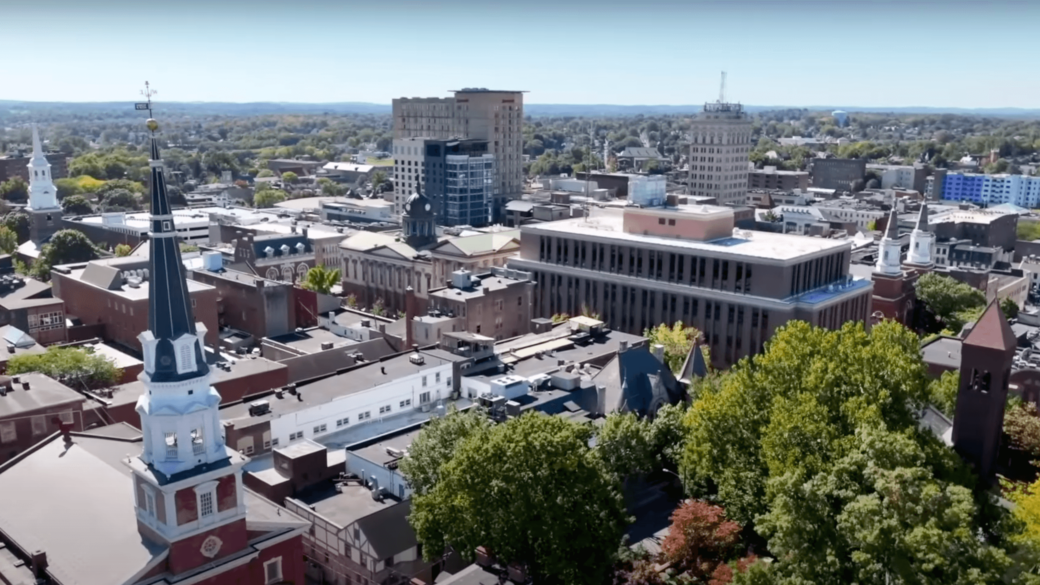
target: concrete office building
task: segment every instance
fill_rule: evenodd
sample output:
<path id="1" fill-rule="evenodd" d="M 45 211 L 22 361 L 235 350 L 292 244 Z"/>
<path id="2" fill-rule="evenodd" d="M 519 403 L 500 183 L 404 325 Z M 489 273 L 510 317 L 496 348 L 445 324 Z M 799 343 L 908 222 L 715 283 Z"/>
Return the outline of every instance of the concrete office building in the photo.
<path id="1" fill-rule="evenodd" d="M 510 261 L 509 267 L 532 273 L 536 286 L 534 297 L 535 314 L 545 316 L 559 313 L 580 314 L 583 305 L 601 314 L 610 327 L 627 332 L 642 332 L 645 328 L 680 320 L 703 331 L 714 362 L 722 367 L 759 352 L 776 328 L 795 318 L 820 326 L 836 329 L 848 321 L 865 321 L 870 314 L 871 283 L 850 278 L 851 243 L 846 241 L 734 229 L 734 210 L 715 206 L 682 206 L 651 209 L 595 210 L 591 217 L 522 226 L 521 257 Z"/>
<path id="2" fill-rule="evenodd" d="M 844 191 L 853 191 L 857 182 L 864 179 L 866 171 L 866 159 L 831 159 L 817 158 L 812 160 L 810 168 L 812 176 L 812 186 L 818 188 L 832 189 Z"/>
<path id="3" fill-rule="evenodd" d="M 807 191 L 809 184 L 808 172 L 802 171 L 791 171 L 779 170 L 774 166 L 767 166 L 761 169 L 756 169 L 749 172 L 748 189 L 777 189 L 785 191 Z"/>
<path id="4" fill-rule="evenodd" d="M 519 197 L 523 189 L 522 132 L 523 110 L 523 91 L 500 91 L 477 88 L 457 90 L 452 98 L 401 98 L 393 100 L 394 138 L 479 139 L 488 141 L 488 152 L 496 158 L 497 172 L 492 209 L 492 221 L 497 222 L 503 217 L 505 201 Z M 414 190 L 414 186 L 395 194 L 395 198 L 403 202 Z M 397 156 L 395 152 L 395 164 L 399 165 Z"/>
<path id="5" fill-rule="evenodd" d="M 692 121 L 688 177 L 690 195 L 713 197 L 721 204 L 744 204 L 748 187 L 749 154 L 752 147 L 751 141 L 752 127 L 749 117 L 740 104 L 724 103 L 707 103 L 701 113 Z"/>
<path id="6" fill-rule="evenodd" d="M 924 164 L 906 165 L 895 165 L 867 164 L 866 169 L 880 174 L 880 188 L 885 189 L 909 189 L 924 194 L 927 188 L 926 181 L 928 174 L 928 169 Z"/>

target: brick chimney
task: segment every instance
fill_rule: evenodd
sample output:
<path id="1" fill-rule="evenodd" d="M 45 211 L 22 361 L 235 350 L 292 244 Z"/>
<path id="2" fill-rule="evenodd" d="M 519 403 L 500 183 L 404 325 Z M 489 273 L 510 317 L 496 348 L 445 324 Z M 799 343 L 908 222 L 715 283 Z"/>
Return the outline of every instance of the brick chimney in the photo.
<path id="1" fill-rule="evenodd" d="M 413 346 L 414 337 L 413 332 L 413 321 L 416 316 L 416 301 L 414 289 L 409 285 L 405 291 L 406 298 L 405 301 L 405 346 L 409 348 Z"/>

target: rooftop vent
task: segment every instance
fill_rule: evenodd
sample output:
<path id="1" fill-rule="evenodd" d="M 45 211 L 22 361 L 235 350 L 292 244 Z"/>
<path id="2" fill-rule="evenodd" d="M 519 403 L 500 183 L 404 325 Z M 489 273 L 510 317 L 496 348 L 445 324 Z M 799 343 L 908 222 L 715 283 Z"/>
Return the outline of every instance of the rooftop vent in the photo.
<path id="1" fill-rule="evenodd" d="M 409 356 L 410 363 L 417 365 L 423 365 L 425 360 L 423 354 L 416 351 Z"/>
<path id="2" fill-rule="evenodd" d="M 322 342 L 321 345 L 321 349 L 322 351 L 331 350 L 333 347 L 333 342 Z"/>

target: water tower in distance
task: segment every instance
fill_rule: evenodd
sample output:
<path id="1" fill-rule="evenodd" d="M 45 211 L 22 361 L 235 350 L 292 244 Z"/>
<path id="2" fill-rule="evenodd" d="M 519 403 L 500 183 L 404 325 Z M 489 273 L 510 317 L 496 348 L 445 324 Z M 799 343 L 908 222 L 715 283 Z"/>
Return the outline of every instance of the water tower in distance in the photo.
<path id="1" fill-rule="evenodd" d="M 837 110 L 831 113 L 836 122 L 839 127 L 846 127 L 848 124 L 848 112 Z"/>

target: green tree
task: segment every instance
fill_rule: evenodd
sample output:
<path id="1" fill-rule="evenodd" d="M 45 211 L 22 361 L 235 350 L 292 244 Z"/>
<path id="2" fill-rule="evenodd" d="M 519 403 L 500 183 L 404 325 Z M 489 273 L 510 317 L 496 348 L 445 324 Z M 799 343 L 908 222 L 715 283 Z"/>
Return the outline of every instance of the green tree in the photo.
<path id="1" fill-rule="evenodd" d="M 618 547 L 627 519 L 617 483 L 605 470 L 589 447 L 591 428 L 559 418 L 528 413 L 463 441 L 449 461 L 439 468 L 439 477 L 431 492 L 414 497 L 410 519 L 427 559 L 436 558 L 449 546 L 470 558 L 477 546 L 486 546 L 501 562 L 525 564 L 535 582 L 601 584 Z"/>
<path id="2" fill-rule="evenodd" d="M 696 328 L 684 326 L 683 322 L 679 321 L 670 326 L 663 323 L 656 327 L 645 330 L 643 335 L 648 339 L 651 346 L 659 344 L 664 346 L 665 363 L 673 373 L 679 373 L 696 339 L 701 335 Z"/>
<path id="3" fill-rule="evenodd" d="M 98 251 L 90 240 L 82 232 L 72 229 L 63 229 L 53 235 L 48 243 L 44 245 L 39 256 L 32 266 L 31 271 L 32 276 L 45 280 L 49 280 L 51 267 L 57 265 L 89 261 L 98 257 Z"/>
<path id="4" fill-rule="evenodd" d="M 1040 416 L 1035 405 L 1030 402 L 1020 402 L 1006 411 L 1004 418 L 1004 431 L 1010 439 L 1011 445 L 1029 454 L 1033 457 L 1040 459 Z"/>
<path id="5" fill-rule="evenodd" d="M 129 255 L 132 251 L 131 245 L 123 244 L 119 244 L 114 248 L 114 253 L 116 257 L 125 257 Z"/>
<path id="6" fill-rule="evenodd" d="M 7 201 L 19 202 L 23 202 L 28 199 L 29 185 L 22 177 L 15 176 L 0 184 L 0 198 Z"/>
<path id="7" fill-rule="evenodd" d="M 0 253 L 7 254 L 12 254 L 17 248 L 19 244 L 17 235 L 12 230 L 5 226 L 0 225 Z"/>
<path id="8" fill-rule="evenodd" d="M 2 224 L 16 234 L 19 244 L 28 240 L 30 235 L 30 225 L 28 215 L 22 212 L 13 212 L 7 214 L 4 218 Z"/>
<path id="9" fill-rule="evenodd" d="M 123 372 L 110 360 L 87 349 L 76 347 L 66 348 L 51 346 L 43 354 L 23 354 L 14 356 L 8 361 L 7 374 L 14 375 L 32 372 L 38 372 L 60 381 L 75 388 L 79 385 L 94 389 L 113 386 L 121 379 Z"/>
<path id="10" fill-rule="evenodd" d="M 654 436 L 651 425 L 648 421 L 640 420 L 634 413 L 613 413 L 608 415 L 596 435 L 596 447 L 594 451 L 606 469 L 619 480 L 624 480 L 629 477 L 649 472 L 655 467 Z"/>
<path id="11" fill-rule="evenodd" d="M 118 188 L 107 192 L 103 195 L 99 195 L 102 209 L 107 210 L 137 210 L 141 208 L 141 198 L 134 193 L 126 189 Z"/>
<path id="12" fill-rule="evenodd" d="M 929 388 L 928 393 L 930 402 L 939 409 L 946 415 L 951 418 L 954 414 L 956 403 L 956 399 L 959 386 L 959 371 L 947 371 L 942 374 L 940 378 L 932 380 L 929 384 Z"/>
<path id="13" fill-rule="evenodd" d="M 938 319 L 940 323 L 933 323 L 931 328 L 936 330 L 944 328 L 959 332 L 965 323 L 963 312 L 985 306 L 985 295 L 980 291 L 968 285 L 957 281 L 949 277 L 933 273 L 927 273 L 919 278 L 916 284 L 917 297 L 934 316 Z"/>
<path id="14" fill-rule="evenodd" d="M 1011 297 L 1005 297 L 1000 303 L 1000 308 L 1007 319 L 1015 319 L 1018 315 L 1020 309 L 1017 303 Z"/>
<path id="15" fill-rule="evenodd" d="M 254 205 L 258 208 L 267 208 L 272 207 L 276 204 L 286 200 L 286 195 L 283 191 L 275 189 L 266 189 L 268 190 L 257 191 L 254 195 Z"/>
<path id="16" fill-rule="evenodd" d="M 1029 221 L 1023 218 L 1018 221 L 1016 232 L 1017 231 L 1016 237 L 1020 240 L 1031 241 L 1040 239 L 1040 221 Z"/>
<path id="17" fill-rule="evenodd" d="M 181 242 L 179 246 L 181 254 L 191 253 L 199 251 L 199 247 L 195 245 Z"/>
<path id="18" fill-rule="evenodd" d="M 383 184 L 387 181 L 387 177 L 385 173 L 381 170 L 376 170 L 372 175 L 370 180 L 371 188 L 373 192 L 379 192 Z"/>
<path id="19" fill-rule="evenodd" d="M 96 192 L 100 199 L 104 199 L 112 193 L 120 190 L 124 190 L 132 193 L 143 194 L 145 190 L 142 183 L 125 179 L 113 179 L 105 182 Z"/>
<path id="20" fill-rule="evenodd" d="M 322 266 L 316 266 L 309 269 L 305 277 L 302 287 L 309 290 L 324 294 L 329 294 L 333 286 L 337 285 L 340 281 L 340 273 L 339 269 L 329 269 Z"/>
<path id="21" fill-rule="evenodd" d="M 57 196 L 60 201 L 62 201 L 69 196 L 81 194 L 80 182 L 75 178 L 63 178 L 61 179 L 56 179 L 53 181 L 57 191 Z"/>
<path id="22" fill-rule="evenodd" d="M 88 200 L 83 195 L 72 195 L 63 199 L 61 203 L 64 213 L 71 215 L 88 215 L 93 213 L 93 208 Z"/>
<path id="23" fill-rule="evenodd" d="M 433 419 L 425 425 L 419 435 L 408 449 L 408 455 L 400 461 L 400 469 L 417 497 L 430 493 L 439 482 L 442 468 L 453 458 L 456 451 L 464 442 L 472 437 L 483 436 L 491 429 L 492 424 L 486 414 L 474 408 L 459 412 L 453 405 L 446 416 Z"/>
<path id="24" fill-rule="evenodd" d="M 256 178 L 266 178 L 273 177 L 274 175 L 273 171 L 269 169 L 262 169 L 257 173 Z"/>
<path id="25" fill-rule="evenodd" d="M 281 174 L 281 178 L 283 182 L 290 184 L 295 184 L 298 180 L 298 175 L 291 171 L 287 171 Z"/>

